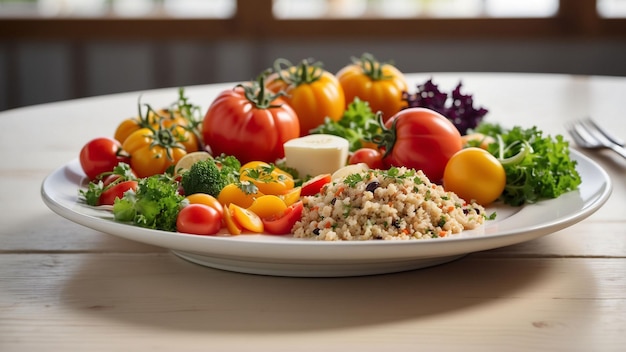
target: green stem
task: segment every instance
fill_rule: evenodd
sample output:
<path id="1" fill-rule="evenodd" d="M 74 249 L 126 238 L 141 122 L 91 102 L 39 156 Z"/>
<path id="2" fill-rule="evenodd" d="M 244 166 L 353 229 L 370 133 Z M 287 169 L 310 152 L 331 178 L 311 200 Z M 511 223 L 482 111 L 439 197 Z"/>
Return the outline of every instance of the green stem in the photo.
<path id="1" fill-rule="evenodd" d="M 391 78 L 392 77 L 384 74 L 382 69 L 385 64 L 380 62 L 376 60 L 374 56 L 368 53 L 364 53 L 360 58 L 354 58 L 352 59 L 355 64 L 360 66 L 364 73 L 374 81 L 383 80 Z"/>
<path id="2" fill-rule="evenodd" d="M 299 65 L 295 66 L 289 61 L 279 57 L 274 64 L 274 69 L 281 80 L 290 86 L 296 87 L 303 84 L 310 84 L 320 79 L 323 75 L 322 64 L 319 62 L 311 63 L 306 59 L 301 61 Z"/>
<path id="3" fill-rule="evenodd" d="M 280 92 L 275 94 L 271 92 L 266 90 L 265 83 L 265 73 L 260 75 L 256 81 L 252 81 L 247 84 L 239 84 L 235 87 L 239 87 L 243 89 L 246 99 L 256 106 L 256 108 L 261 109 L 267 109 L 276 108 L 281 106 L 281 104 L 276 105 L 271 103 L 279 97 L 284 95 L 284 92 Z"/>

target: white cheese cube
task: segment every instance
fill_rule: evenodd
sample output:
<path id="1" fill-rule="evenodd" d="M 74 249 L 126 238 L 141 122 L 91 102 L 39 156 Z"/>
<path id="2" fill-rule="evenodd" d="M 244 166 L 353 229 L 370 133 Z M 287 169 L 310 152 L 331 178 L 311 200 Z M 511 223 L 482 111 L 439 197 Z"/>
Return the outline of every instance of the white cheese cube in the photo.
<path id="1" fill-rule="evenodd" d="M 284 144 L 285 160 L 287 165 L 297 170 L 302 178 L 309 176 L 314 176 L 327 173 L 331 174 L 342 167 L 346 165 L 349 151 L 349 142 L 344 138 L 327 134 L 313 134 L 289 140 Z"/>

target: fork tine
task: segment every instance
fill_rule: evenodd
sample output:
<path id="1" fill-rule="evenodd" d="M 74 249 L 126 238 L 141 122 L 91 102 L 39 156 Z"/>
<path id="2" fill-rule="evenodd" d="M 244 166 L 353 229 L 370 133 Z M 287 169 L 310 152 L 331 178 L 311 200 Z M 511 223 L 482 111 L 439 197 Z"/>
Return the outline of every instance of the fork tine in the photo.
<path id="1" fill-rule="evenodd" d="M 598 125 L 595 121 L 590 118 L 583 120 L 589 125 L 596 130 L 601 134 L 607 139 L 613 143 L 619 145 L 623 147 L 625 143 L 624 142 L 624 141 L 616 137 L 609 132 L 605 129 Z"/>
<path id="2" fill-rule="evenodd" d="M 582 147 L 584 147 L 587 145 L 586 143 L 578 133 L 574 128 L 568 130 L 568 131 L 576 144 Z"/>
<path id="3" fill-rule="evenodd" d="M 578 136 L 584 143 L 588 147 L 597 147 L 601 144 L 602 140 L 600 140 L 596 133 L 593 133 L 585 123 L 581 121 L 575 121 L 573 124 L 573 129 Z"/>
<path id="4" fill-rule="evenodd" d="M 594 149 L 597 148 L 607 148 L 612 150 L 626 159 L 626 148 L 610 141 L 608 138 L 587 121 L 575 121 L 570 123 L 566 124 L 566 128 L 569 133 L 576 144 L 584 148 Z"/>
<path id="5" fill-rule="evenodd" d="M 592 147 L 592 143 L 591 143 L 584 137 L 581 134 L 578 130 L 578 122 L 567 123 L 566 128 L 575 143 L 581 147 L 588 148 Z"/>

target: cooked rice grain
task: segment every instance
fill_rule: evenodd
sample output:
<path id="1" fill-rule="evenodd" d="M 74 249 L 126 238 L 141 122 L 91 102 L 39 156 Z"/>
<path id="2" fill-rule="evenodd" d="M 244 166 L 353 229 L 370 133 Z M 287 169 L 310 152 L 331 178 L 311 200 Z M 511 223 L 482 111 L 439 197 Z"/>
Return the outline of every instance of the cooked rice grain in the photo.
<path id="1" fill-rule="evenodd" d="M 461 232 L 465 229 L 473 229 L 482 225 L 484 221 L 484 208 L 476 203 L 468 203 L 454 193 L 444 191 L 443 187 L 430 182 L 423 172 L 401 167 L 387 170 L 372 170 L 350 175 L 326 185 L 318 195 L 303 197 L 304 208 L 302 218 L 293 228 L 294 236 L 298 238 L 311 238 L 330 241 L 341 240 L 405 240 L 443 237 Z"/>

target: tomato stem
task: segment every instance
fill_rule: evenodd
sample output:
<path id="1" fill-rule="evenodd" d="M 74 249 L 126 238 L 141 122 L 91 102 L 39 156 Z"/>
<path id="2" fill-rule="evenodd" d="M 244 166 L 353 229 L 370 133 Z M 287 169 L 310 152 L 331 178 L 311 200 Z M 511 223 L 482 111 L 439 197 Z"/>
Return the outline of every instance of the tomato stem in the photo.
<path id="1" fill-rule="evenodd" d="M 145 114 L 142 111 L 142 106 L 141 101 L 142 95 L 140 95 L 137 102 L 138 114 L 136 121 L 139 128 L 148 128 L 151 126 L 150 115 L 150 109 L 147 110 Z"/>
<path id="2" fill-rule="evenodd" d="M 383 70 L 384 63 L 379 62 L 373 55 L 368 53 L 364 53 L 360 58 L 353 58 L 352 60 L 356 65 L 360 66 L 363 72 L 374 81 L 389 79 L 392 77 L 388 75 L 384 75 Z"/>
<path id="3" fill-rule="evenodd" d="M 185 150 L 185 147 L 177 141 L 178 140 L 174 137 L 173 130 L 177 125 L 173 125 L 168 128 L 164 127 L 163 123 L 163 119 L 159 119 L 158 129 L 156 129 L 150 125 L 146 127 L 152 131 L 150 137 L 152 141 L 149 148 L 153 148 L 159 146 L 165 149 L 168 160 L 173 160 L 172 149 L 175 148 L 179 148 Z M 149 104 L 145 104 L 149 114 L 151 112 L 158 116 L 158 114 Z"/>
<path id="4" fill-rule="evenodd" d="M 281 96 L 286 94 L 282 91 L 275 94 L 265 88 L 265 77 L 268 73 L 264 71 L 257 79 L 257 81 L 251 81 L 246 84 L 239 84 L 234 88 L 239 88 L 243 89 L 246 99 L 256 106 L 257 109 L 268 109 L 280 107 L 283 104 L 272 104 L 272 102 Z"/>
<path id="5" fill-rule="evenodd" d="M 303 59 L 299 65 L 295 66 L 289 61 L 279 57 L 274 64 L 274 69 L 280 80 L 281 80 L 290 86 L 296 87 L 302 84 L 310 84 L 320 79 L 323 75 L 322 64 L 321 62 L 310 63 L 308 59 Z"/>

